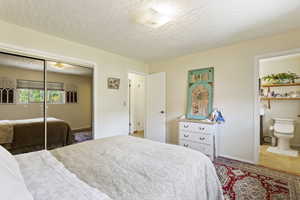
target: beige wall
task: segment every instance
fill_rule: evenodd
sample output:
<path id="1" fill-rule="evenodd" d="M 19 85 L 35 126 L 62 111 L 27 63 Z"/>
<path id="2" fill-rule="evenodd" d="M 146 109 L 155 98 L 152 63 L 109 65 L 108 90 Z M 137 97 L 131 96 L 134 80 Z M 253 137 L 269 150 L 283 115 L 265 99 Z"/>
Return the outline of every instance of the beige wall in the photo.
<path id="1" fill-rule="evenodd" d="M 0 34 L 0 44 L 2 43 L 40 51 L 47 52 L 63 56 L 76 58 L 95 62 L 97 65 L 94 72 L 95 108 L 94 112 L 95 126 L 95 138 L 99 138 L 116 135 L 124 135 L 128 134 L 128 127 L 129 121 L 127 100 L 128 98 L 128 71 L 134 71 L 148 73 L 148 65 L 142 62 L 108 52 L 69 41 L 25 28 L 2 21 L 0 21 L 0 25 L 1 29 Z M 107 77 L 116 77 L 121 78 L 120 90 L 111 90 L 107 89 Z"/>
<path id="2" fill-rule="evenodd" d="M 115 135 L 127 134 L 129 121 L 127 100 L 128 84 L 128 71 L 148 72 L 148 65 L 151 72 L 158 72 L 165 71 L 167 74 L 167 100 L 168 142 L 177 143 L 177 137 L 178 133 L 175 118 L 185 113 L 187 80 L 187 70 L 211 66 L 215 67 L 215 96 L 214 107 L 218 107 L 223 111 L 227 121 L 223 128 L 221 139 L 221 154 L 250 161 L 254 161 L 254 124 L 253 120 L 254 100 L 254 84 L 253 80 L 254 66 L 254 57 L 258 55 L 274 52 L 282 51 L 300 47 L 300 29 L 271 37 L 248 41 L 228 46 L 177 58 L 172 59 L 162 62 L 148 64 L 101 50 L 65 40 L 1 21 L 0 22 L 0 43 L 9 44 L 70 57 L 93 61 L 97 64 L 95 71 L 95 137 L 98 138 Z M 108 77 L 117 77 L 121 78 L 121 85 L 119 90 L 111 90 L 107 89 L 106 82 Z"/>
<path id="3" fill-rule="evenodd" d="M 151 63 L 148 70 L 152 73 L 157 72 L 166 72 L 167 76 L 167 116 L 168 142 L 174 143 L 178 143 L 178 127 L 176 122 L 176 118 L 185 113 L 187 88 L 187 74 L 188 70 L 208 67 L 215 67 L 215 73 L 214 106 L 223 111 L 226 122 L 222 128 L 220 140 L 220 151 L 222 155 L 249 161 L 254 161 L 254 80 L 254 76 L 255 56 L 274 52 L 283 51 L 296 48 L 300 48 L 300 29 L 271 37 L 247 41 L 190 55 L 180 57 L 160 62 Z"/>
<path id="4" fill-rule="evenodd" d="M 79 100 L 77 104 L 48 104 L 48 117 L 53 117 L 58 118 L 64 120 L 69 123 L 72 129 L 87 128 L 92 127 L 91 120 L 91 113 L 92 82 L 92 77 L 49 72 L 47 74 L 48 81 L 53 82 L 58 82 L 68 84 L 76 84 L 78 91 L 78 100 Z M 43 116 L 43 109 L 42 104 L 37 103 L 35 104 L 28 104 L 0 105 L 0 120 L 28 119 L 35 118 Z M 3 76 L 7 77 L 13 80 L 21 79 L 26 80 L 30 80 L 43 81 L 43 71 L 38 71 L 28 70 L 17 68 L 0 66 L 0 77 Z"/>
<path id="5" fill-rule="evenodd" d="M 264 135 L 269 135 L 269 128 L 273 123 L 272 118 L 291 118 L 296 120 L 296 130 L 294 139 L 290 142 L 295 146 L 300 146 L 300 118 L 296 116 L 300 114 L 300 101 L 296 100 L 288 101 L 271 101 L 271 108 L 265 110 L 264 123 Z M 266 75 L 279 73 L 291 71 L 300 75 L 300 56 L 296 57 L 292 57 L 281 59 L 274 59 L 270 60 L 268 59 L 260 61 L 260 78 Z M 294 87 L 287 87 L 273 88 L 271 89 L 277 93 L 287 93 L 291 91 L 300 91 L 300 86 Z M 263 103 L 267 109 L 267 102 L 265 101 L 261 103 Z"/>

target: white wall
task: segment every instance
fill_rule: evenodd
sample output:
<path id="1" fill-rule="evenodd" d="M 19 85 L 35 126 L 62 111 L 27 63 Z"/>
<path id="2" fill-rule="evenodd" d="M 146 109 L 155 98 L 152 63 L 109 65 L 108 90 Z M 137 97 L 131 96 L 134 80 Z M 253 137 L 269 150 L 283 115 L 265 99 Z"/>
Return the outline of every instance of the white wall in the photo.
<path id="1" fill-rule="evenodd" d="M 300 115 L 300 101 L 296 100 L 288 101 L 284 101 L 271 101 L 271 109 L 266 110 L 264 118 L 264 135 L 269 135 L 269 128 L 273 123 L 272 118 L 290 118 L 295 119 L 297 123 L 296 126 L 295 137 L 291 141 L 292 146 L 300 146 L 300 118 L 296 116 Z M 261 60 L 260 65 L 260 77 L 263 77 L 267 75 L 272 74 L 287 72 L 292 72 L 296 73 L 300 76 L 300 56 L 295 57 L 291 57 L 282 59 L 271 59 Z M 288 87 L 272 88 L 272 91 L 283 94 L 283 93 L 287 93 L 291 91 L 300 91 L 300 86 Z M 267 101 L 261 102 L 267 107 Z"/>
<path id="2" fill-rule="evenodd" d="M 223 111 L 226 122 L 224 125 L 220 139 L 220 153 L 223 155 L 252 162 L 254 162 L 254 89 L 254 76 L 255 56 L 261 55 L 274 52 L 283 51 L 296 48 L 300 48 L 300 29 L 281 34 L 275 36 L 242 42 L 232 45 L 205 51 L 164 61 L 151 63 L 148 70 L 152 73 L 157 72 L 166 72 L 167 76 L 167 116 L 168 142 L 173 143 L 178 143 L 178 128 L 176 118 L 181 115 L 185 114 L 186 105 L 187 83 L 187 74 L 188 70 L 208 67 L 215 67 L 215 73 L 214 107 L 217 107 Z"/>
<path id="3" fill-rule="evenodd" d="M 131 80 L 131 112 L 130 112 L 132 123 L 132 127 L 131 131 L 139 131 L 144 130 L 145 110 L 145 76 L 140 75 L 132 73 L 129 73 L 128 76 L 129 80 Z"/>
<path id="4" fill-rule="evenodd" d="M 38 32 L 2 21 L 0 21 L 0 25 L 1 29 L 0 34 L 0 43 L 8 44 L 51 53 L 63 56 L 76 58 L 95 62 L 97 65 L 94 72 L 95 78 L 94 82 L 95 98 L 94 100 L 95 104 L 94 116 L 95 126 L 95 137 L 98 138 L 116 135 L 124 135 L 128 134 L 128 127 L 129 121 L 127 100 L 128 70 L 147 73 L 148 71 L 148 65 L 142 62 L 111 53 L 98 49 L 90 47 Z M 111 90 L 107 89 L 107 77 L 116 77 L 121 78 L 121 85 L 119 90 Z"/>

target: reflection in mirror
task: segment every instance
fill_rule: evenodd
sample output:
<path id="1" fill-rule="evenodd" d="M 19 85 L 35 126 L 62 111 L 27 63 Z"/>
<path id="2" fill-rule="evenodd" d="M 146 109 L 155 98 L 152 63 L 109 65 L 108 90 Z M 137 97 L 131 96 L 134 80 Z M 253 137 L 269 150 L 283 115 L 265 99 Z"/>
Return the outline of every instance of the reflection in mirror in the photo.
<path id="1" fill-rule="evenodd" d="M 47 61 L 47 83 L 48 87 L 47 106 L 47 138 L 48 148 L 51 149 L 58 147 L 86 141 L 93 138 L 92 129 L 92 92 L 93 70 L 89 68 L 67 64 Z"/>
<path id="2" fill-rule="evenodd" d="M 45 145 L 44 108 L 44 61 L 15 55 L 0 53 L 0 144 L 10 151 L 11 153 L 16 154 L 34 151 L 44 149 Z"/>

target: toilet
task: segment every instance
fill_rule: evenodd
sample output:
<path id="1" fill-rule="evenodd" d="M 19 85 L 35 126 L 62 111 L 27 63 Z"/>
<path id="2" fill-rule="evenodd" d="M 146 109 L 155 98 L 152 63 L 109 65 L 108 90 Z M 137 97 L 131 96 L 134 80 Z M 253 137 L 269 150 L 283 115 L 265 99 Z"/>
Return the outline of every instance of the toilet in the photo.
<path id="1" fill-rule="evenodd" d="M 290 149 L 290 138 L 291 140 L 294 136 L 295 128 L 295 121 L 292 119 L 288 119 L 276 118 L 272 120 L 274 120 L 274 124 L 273 128 L 274 132 L 274 136 L 278 139 L 278 143 L 276 147 L 269 147 L 268 150 L 270 152 L 279 154 L 284 155 L 296 157 L 298 156 L 298 151 Z"/>

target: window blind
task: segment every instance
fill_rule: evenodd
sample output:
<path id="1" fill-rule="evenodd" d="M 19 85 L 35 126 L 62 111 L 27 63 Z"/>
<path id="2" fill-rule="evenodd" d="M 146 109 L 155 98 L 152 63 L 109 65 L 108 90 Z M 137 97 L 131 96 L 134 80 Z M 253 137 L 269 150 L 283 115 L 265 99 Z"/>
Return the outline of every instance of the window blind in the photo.
<path id="1" fill-rule="evenodd" d="M 17 88 L 20 89 L 38 89 L 43 90 L 44 88 L 44 82 L 42 81 L 23 80 L 22 80 L 17 80 Z M 47 90 L 64 90 L 64 83 L 54 82 L 48 82 L 47 85 Z"/>

